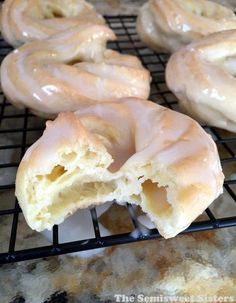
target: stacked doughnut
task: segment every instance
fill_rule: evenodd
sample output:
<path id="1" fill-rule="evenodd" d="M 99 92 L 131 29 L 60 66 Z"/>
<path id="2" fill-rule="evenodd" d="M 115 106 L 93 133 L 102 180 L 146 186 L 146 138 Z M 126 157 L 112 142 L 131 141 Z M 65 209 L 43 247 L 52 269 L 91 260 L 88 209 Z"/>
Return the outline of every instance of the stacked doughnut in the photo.
<path id="1" fill-rule="evenodd" d="M 136 57 L 119 53 L 106 48 L 107 41 L 116 39 L 113 32 L 103 24 L 103 19 L 89 6 L 83 1 L 69 1 L 68 7 L 58 0 L 53 1 L 7 0 L 2 11 L 2 28 L 7 41 L 15 46 L 25 43 L 6 57 L 1 65 L 1 82 L 4 93 L 13 104 L 19 107 L 26 107 L 38 115 L 47 117 L 59 114 L 55 121 L 49 121 L 41 138 L 28 149 L 21 162 L 16 176 L 16 195 L 28 223 L 33 230 L 42 231 L 62 222 L 77 210 L 101 204 L 115 199 L 119 203 L 129 202 L 140 206 L 148 215 L 165 238 L 173 237 L 190 225 L 192 221 L 206 209 L 222 192 L 223 176 L 215 143 L 194 120 L 186 116 L 170 110 L 148 101 L 150 76 Z M 93 17 L 84 18 L 84 11 Z M 81 4 L 77 10 L 72 7 Z M 95 24 L 91 22 L 94 16 Z M 18 21 L 22 23 L 17 27 Z"/>

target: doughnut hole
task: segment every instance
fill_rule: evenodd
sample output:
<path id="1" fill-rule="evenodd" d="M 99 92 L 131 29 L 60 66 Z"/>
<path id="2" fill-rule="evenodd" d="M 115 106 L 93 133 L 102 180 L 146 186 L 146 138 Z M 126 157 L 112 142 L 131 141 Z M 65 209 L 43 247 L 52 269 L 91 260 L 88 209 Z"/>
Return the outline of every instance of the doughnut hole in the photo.
<path id="1" fill-rule="evenodd" d="M 50 17 L 48 18 L 61 18 L 65 17 L 64 12 L 63 14 L 63 10 L 62 12 L 59 8 L 53 8 L 50 13 Z"/>
<path id="2" fill-rule="evenodd" d="M 53 2 L 46 0 L 39 2 L 41 7 L 42 14 L 44 19 L 63 18 L 69 17 L 73 17 L 80 13 L 81 8 L 77 4 L 76 6 L 75 1 L 68 0 L 66 1 L 58 1 L 53 3 Z"/>
<path id="3" fill-rule="evenodd" d="M 77 58 L 73 58 L 73 59 L 69 61 L 65 61 L 66 64 L 70 66 L 76 66 L 76 64 L 78 64 L 82 62 L 81 60 Z"/>

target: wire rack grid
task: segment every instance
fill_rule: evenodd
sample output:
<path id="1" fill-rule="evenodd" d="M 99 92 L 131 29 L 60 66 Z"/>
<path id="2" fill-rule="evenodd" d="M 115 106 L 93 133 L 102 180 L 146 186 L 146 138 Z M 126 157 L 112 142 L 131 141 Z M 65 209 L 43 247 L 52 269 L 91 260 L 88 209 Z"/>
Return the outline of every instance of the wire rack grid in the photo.
<path id="1" fill-rule="evenodd" d="M 12 200 L 14 202 L 12 207 L 1 209 L 1 194 L 0 197 L 0 223 L 3 216 L 11 216 L 13 221 L 9 230 L 9 238 L 8 249 L 0 254 L 0 264 L 26 260 L 98 248 L 150 239 L 158 238 L 160 235 L 156 229 L 143 229 L 136 215 L 132 205 L 127 204 L 127 212 L 133 223 L 133 231 L 137 232 L 134 238 L 131 233 L 122 233 L 109 236 L 101 236 L 98 221 L 96 209 L 92 208 L 90 212 L 93 224 L 94 232 L 95 237 L 84 240 L 60 243 L 59 238 L 60 226 L 54 226 L 52 232 L 52 245 L 17 250 L 15 247 L 17 237 L 19 232 L 18 227 L 19 215 L 21 211 L 17 201 L 14 197 L 14 178 L 10 181 L 7 174 L 11 169 L 14 177 L 18 165 L 27 148 L 41 135 L 45 125 L 45 121 L 29 113 L 27 109 L 21 110 L 14 108 L 1 93 L 0 114 L 0 192 L 10 191 Z M 158 54 L 147 48 L 141 43 L 137 35 L 135 27 L 136 16 L 107 16 L 106 19 L 109 26 L 114 30 L 118 37 L 117 41 L 110 43 L 109 47 L 124 53 L 132 54 L 138 56 L 144 66 L 150 70 L 152 75 L 151 100 L 172 109 L 178 110 L 178 105 L 176 99 L 168 90 L 165 83 L 165 68 L 168 58 L 166 54 Z M 235 167 L 236 136 L 232 134 L 217 129 L 204 126 L 205 130 L 211 134 L 215 141 L 218 147 L 223 153 L 221 160 L 222 166 L 231 167 Z M 202 221 L 192 223 L 190 227 L 185 230 L 184 233 L 209 230 L 226 227 L 236 226 L 236 216 L 227 216 L 222 218 L 215 216 L 211 210 L 206 210 L 207 219 Z M 236 177 L 226 178 L 224 185 L 224 192 L 230 197 L 232 201 L 236 202 Z M 1 37 L 0 44 L 0 62 L 12 49 Z M 4 155 L 10 155 L 14 154 L 13 160 L 6 160 Z"/>

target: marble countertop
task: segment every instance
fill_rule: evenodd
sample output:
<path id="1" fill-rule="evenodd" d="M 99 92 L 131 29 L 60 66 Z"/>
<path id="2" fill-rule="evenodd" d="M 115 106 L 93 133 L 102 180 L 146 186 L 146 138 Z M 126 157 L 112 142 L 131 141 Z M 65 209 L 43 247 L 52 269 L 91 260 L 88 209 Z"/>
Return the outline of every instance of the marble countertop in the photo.
<path id="1" fill-rule="evenodd" d="M 136 295 L 143 294 L 148 296 L 167 295 L 171 296 L 175 295 L 182 296 L 198 295 L 213 296 L 234 296 L 236 301 L 236 228 L 225 229 L 181 235 L 169 240 L 161 239 L 116 246 L 104 249 L 91 257 L 89 252 L 79 256 L 73 256 L 65 255 L 4 265 L 0 266 L 0 287 L 1 303 L 19 303 L 23 302 L 36 303 L 70 302 L 74 303 L 115 302 L 114 294 Z M 98 219 L 104 228 L 115 234 L 132 230 L 132 224 L 128 217 L 124 206 L 114 204 Z M 49 244 L 47 239 L 44 235 L 32 231 L 25 222 L 24 218 L 20 215 L 17 249 Z M 10 218 L 6 217 L 0 223 L 0 250 L 7 241 L 3 236 L 8 234 Z"/>
<path id="2" fill-rule="evenodd" d="M 118 294 L 135 295 L 142 294 L 150 296 L 165 295 L 179 295 L 234 296 L 236 300 L 236 228 L 228 228 L 226 229 L 181 235 L 169 240 L 160 239 L 111 247 L 97 252 L 87 252 L 77 255 L 65 255 L 4 265 L 0 265 L 0 303 L 7 303 L 67 303 L 83 302 L 90 303 L 115 302 L 114 295 Z M 128 232 L 133 229 L 132 224 L 127 216 L 127 212 L 124 207 L 114 204 L 101 215 L 99 219 L 103 232 L 107 234 L 114 234 Z M 108 15 L 127 14 L 137 14 L 139 7 L 146 1 L 138 0 L 134 1 L 128 0 L 119 1 L 111 0 L 99 1 L 91 0 L 100 13 Z M 50 235 L 46 233 L 42 234 L 32 231 L 27 225 L 21 213 L 19 220 L 18 236 L 16 245 L 17 249 L 50 244 Z M 10 216 L 0 217 L 0 252 L 6 251 L 9 240 L 10 228 L 12 220 Z M 219 215 L 226 216 L 236 215 L 232 211 L 234 202 L 224 203 L 229 197 L 225 194 L 214 203 L 213 211 Z M 1 209 L 9 208 L 9 204 L 14 203 L 14 199 L 8 200 L 15 195 L 12 191 L 0 192 Z M 65 230 L 63 237 L 67 240 L 78 234 L 76 228 L 68 236 L 66 224 L 73 224 L 67 220 L 64 226 Z M 87 215 L 86 211 L 82 214 L 77 213 L 71 220 L 76 220 Z M 0 138 L 6 143 L 11 144 L 8 138 Z M 8 174 L 0 177 L 1 178 L 8 178 Z M 3 153 L 2 157 L 10 157 Z M 236 167 L 230 169 L 235 171 Z M 87 232 L 90 228 L 86 226 Z M 204 216 L 198 219 L 203 220 Z"/>

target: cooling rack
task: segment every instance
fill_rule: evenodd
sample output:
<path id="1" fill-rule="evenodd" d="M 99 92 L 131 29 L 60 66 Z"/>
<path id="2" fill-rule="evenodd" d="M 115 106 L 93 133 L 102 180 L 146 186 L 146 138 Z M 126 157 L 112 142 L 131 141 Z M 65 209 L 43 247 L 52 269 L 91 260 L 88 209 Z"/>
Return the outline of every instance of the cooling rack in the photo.
<path id="1" fill-rule="evenodd" d="M 132 233 L 124 233 L 107 236 L 102 236 L 99 227 L 96 209 L 92 208 L 90 212 L 93 224 L 94 234 L 93 238 L 77 241 L 63 243 L 59 242 L 60 226 L 54 226 L 52 232 L 52 245 L 16 250 L 16 240 L 19 235 L 18 224 L 21 211 L 17 201 L 14 196 L 14 180 L 17 167 L 26 150 L 41 134 L 44 128 L 45 121 L 33 115 L 26 110 L 15 109 L 0 92 L 0 180 L 0 194 L 7 191 L 11 194 L 11 200 L 14 202 L 12 207 L 1 209 L 2 200 L 4 196 L 0 195 L 0 234 L 1 232 L 1 218 L 4 216 L 12 216 L 12 222 L 9 232 L 9 238 L 8 249 L 0 254 L 0 264 L 26 260 L 92 249 L 133 242 L 157 238 L 161 236 L 156 229 L 143 229 L 132 205 L 127 204 L 126 208 L 133 225 L 133 229 L 136 233 L 135 238 Z M 110 43 L 109 47 L 124 53 L 133 54 L 139 57 L 145 67 L 151 71 L 152 81 L 151 98 L 153 101 L 172 109 L 178 110 L 178 105 L 175 98 L 168 90 L 165 84 L 164 70 L 169 56 L 162 54 L 158 54 L 147 48 L 141 43 L 136 33 L 135 24 L 136 20 L 136 16 L 107 16 L 106 19 L 110 27 L 114 30 L 118 37 L 118 41 Z M 203 126 L 207 132 L 211 134 L 221 152 L 221 161 L 224 172 L 230 168 L 235 167 L 236 162 L 236 136 L 224 131 L 214 128 Z M 209 208 L 205 213 L 207 217 L 201 221 L 192 223 L 183 233 L 210 230 L 220 228 L 236 226 L 236 216 L 217 217 Z M 224 185 L 224 195 L 226 195 L 233 201 L 236 211 L 236 175 L 230 175 L 226 172 L 226 179 Z M 12 49 L 1 37 L 0 42 L 0 62 Z M 11 172 L 11 177 L 9 180 L 9 172 Z"/>

